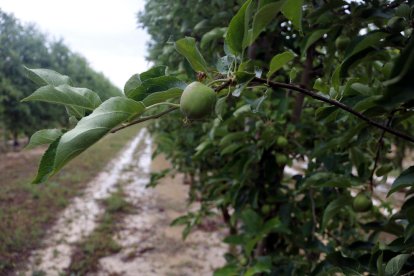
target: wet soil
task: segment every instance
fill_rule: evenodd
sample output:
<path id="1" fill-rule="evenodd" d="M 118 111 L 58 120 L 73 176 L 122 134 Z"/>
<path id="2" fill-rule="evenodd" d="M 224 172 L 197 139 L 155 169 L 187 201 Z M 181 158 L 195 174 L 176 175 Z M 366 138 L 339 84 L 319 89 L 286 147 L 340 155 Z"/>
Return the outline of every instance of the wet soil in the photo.
<path id="1" fill-rule="evenodd" d="M 198 228 L 183 242 L 180 227 L 170 227 L 170 223 L 177 217 L 185 214 L 189 208 L 197 208 L 197 206 L 187 206 L 188 186 L 183 185 L 183 177 L 179 175 L 163 179 L 155 189 L 146 187 L 149 181 L 150 171 L 159 171 L 169 167 L 168 163 L 161 157 L 151 161 L 151 140 L 145 128 L 112 163 L 89 184 L 82 196 L 76 197 L 61 214 L 59 219 L 54 226 L 50 228 L 47 237 L 41 248 L 33 252 L 27 270 L 19 274 L 29 275 L 42 272 L 47 275 L 66 274 L 77 245 L 92 232 L 103 213 L 100 202 L 111 195 L 117 187 L 121 186 L 127 201 L 133 206 L 132 211 L 122 215 L 122 219 L 113 238 L 122 247 L 119 252 L 100 259 L 97 271 L 89 273 L 89 275 L 212 275 L 215 268 L 225 265 L 223 256 L 227 248 L 222 242 L 224 235 L 224 229 L 220 229 L 220 222 L 213 228 Z"/>

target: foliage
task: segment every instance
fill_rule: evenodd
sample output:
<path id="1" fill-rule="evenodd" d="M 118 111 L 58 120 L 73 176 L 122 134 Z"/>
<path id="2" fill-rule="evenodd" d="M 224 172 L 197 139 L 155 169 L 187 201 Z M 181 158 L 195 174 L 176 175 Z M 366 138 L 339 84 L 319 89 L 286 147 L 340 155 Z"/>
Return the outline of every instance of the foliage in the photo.
<path id="1" fill-rule="evenodd" d="M 4 129 L 13 135 L 16 142 L 19 134 L 31 135 L 35 129 L 40 127 L 61 126 L 69 125 L 64 116 L 65 112 L 60 108 L 40 103 L 21 104 L 20 100 L 29 95 L 36 87 L 28 81 L 24 69 L 24 65 L 31 68 L 44 67 L 57 70 L 72 77 L 74 83 L 80 86 L 89 88 L 98 91 L 101 98 L 105 100 L 113 96 L 120 96 L 120 91 L 115 87 L 100 73 L 95 72 L 88 64 L 86 60 L 78 54 L 71 52 L 67 46 L 61 41 L 48 41 L 45 35 L 38 31 L 34 25 L 23 25 L 16 18 L 0 10 L 0 117 Z"/>
<path id="2" fill-rule="evenodd" d="M 152 131 L 158 146 L 157 151 L 166 154 L 177 171 L 187 173 L 192 180 L 190 199 L 201 201 L 200 209 L 176 220 L 173 224 L 184 224 L 186 234 L 206 216 L 219 212 L 229 232 L 224 241 L 233 247 L 226 256 L 227 265 L 216 271 L 216 275 L 330 275 L 341 272 L 347 275 L 361 275 L 365 274 L 394 275 L 414 270 L 413 247 L 414 221 L 412 217 L 413 185 L 412 167 L 403 172 L 389 189 L 389 195 L 397 192 L 406 196 L 404 202 L 385 202 L 378 185 L 385 183 L 391 172 L 401 172 L 404 153 L 414 140 L 409 134 L 413 124 L 412 107 L 413 95 L 411 79 L 414 66 L 414 40 L 411 36 L 414 14 L 412 1 L 400 1 L 390 4 L 384 1 L 307 1 L 301 0 L 223 1 L 178 1 L 154 0 L 147 2 L 145 13 L 139 19 L 153 37 L 148 58 L 169 67 L 157 66 L 147 72 L 132 76 L 125 86 L 125 96 L 107 100 L 81 119 L 73 129 L 54 139 L 43 158 L 36 181 L 44 180 L 68 161 L 106 134 L 143 121 L 160 117 L 177 109 L 178 97 L 187 84 L 196 79 L 213 88 L 217 93 L 216 114 L 206 119 L 183 123 L 182 117 L 171 114 L 153 124 Z M 352 207 L 355 194 L 366 192 L 379 203 L 365 212 L 356 212 Z M 79 93 L 60 98 L 60 103 L 69 108 Z M 47 82 L 40 90 L 59 89 L 59 84 Z M 349 44 L 337 48 L 337 37 L 349 38 Z M 40 77 L 39 72 L 32 71 L 34 80 Z M 156 108 L 159 113 L 142 116 Z M 158 108 L 162 105 L 171 106 L 168 110 Z M 196 41 L 205 48 L 200 51 Z"/>

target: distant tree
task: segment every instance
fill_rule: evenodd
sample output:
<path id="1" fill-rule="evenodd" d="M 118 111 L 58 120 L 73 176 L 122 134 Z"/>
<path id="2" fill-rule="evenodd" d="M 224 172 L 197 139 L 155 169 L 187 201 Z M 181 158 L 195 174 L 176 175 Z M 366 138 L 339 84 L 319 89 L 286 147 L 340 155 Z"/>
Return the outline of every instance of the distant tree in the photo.
<path id="1" fill-rule="evenodd" d="M 57 70 L 72 77 L 74 84 L 97 91 L 102 100 L 121 95 L 121 91 L 117 88 L 101 73 L 94 71 L 89 65 L 86 59 L 78 54 L 71 51 L 61 40 L 55 41 L 48 41 L 46 35 L 40 32 L 34 24 L 23 25 L 15 17 L 0 10 L 0 107 L 2 125 L 7 133 L 11 134 L 14 140 L 14 144 L 18 144 L 19 133 L 29 137 L 38 126 L 47 127 L 67 126 L 68 122 L 63 109 L 43 103 L 21 103 L 20 101 L 31 93 L 35 88 L 34 84 L 27 79 L 24 67 L 35 68 L 44 67 Z"/>

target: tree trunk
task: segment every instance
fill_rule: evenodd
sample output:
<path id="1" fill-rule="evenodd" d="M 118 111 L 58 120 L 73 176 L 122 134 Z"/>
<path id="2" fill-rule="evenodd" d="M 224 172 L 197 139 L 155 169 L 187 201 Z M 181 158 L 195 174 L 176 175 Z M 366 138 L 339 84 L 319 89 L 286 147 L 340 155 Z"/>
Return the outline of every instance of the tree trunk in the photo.
<path id="1" fill-rule="evenodd" d="M 303 88 L 307 89 L 311 89 L 311 84 L 313 72 L 313 47 L 310 47 L 307 52 L 307 57 L 304 65 L 304 69 L 301 76 L 300 85 Z M 300 120 L 300 119 L 303 107 L 304 99 L 305 95 L 300 93 L 296 95 L 296 99 L 294 108 L 292 116 L 292 123 L 297 124 Z"/>
<path id="2" fill-rule="evenodd" d="M 17 149 L 15 148 L 19 147 L 20 144 L 18 139 L 18 135 L 17 131 L 15 132 L 13 132 L 13 149 Z"/>

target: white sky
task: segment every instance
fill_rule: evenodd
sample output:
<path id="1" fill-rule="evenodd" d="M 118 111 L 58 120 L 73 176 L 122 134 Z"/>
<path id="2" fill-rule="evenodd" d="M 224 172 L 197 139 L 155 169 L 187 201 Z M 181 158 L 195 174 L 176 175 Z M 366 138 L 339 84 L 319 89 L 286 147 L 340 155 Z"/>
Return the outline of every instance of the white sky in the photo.
<path id="1" fill-rule="evenodd" d="M 137 28 L 137 19 L 136 15 L 139 10 L 143 10 L 145 2 L 144 0 L 120 0 L 116 1 L 110 0 L 0 0 L 0 7 L 4 12 L 12 13 L 23 23 L 31 22 L 36 24 L 42 32 L 48 33 L 51 38 L 62 38 L 67 46 L 73 51 L 82 54 L 94 69 L 103 73 L 117 86 L 122 89 L 125 83 L 131 75 L 144 71 L 151 65 L 145 60 L 146 52 L 146 43 L 149 39 L 149 35 L 143 30 Z"/>

